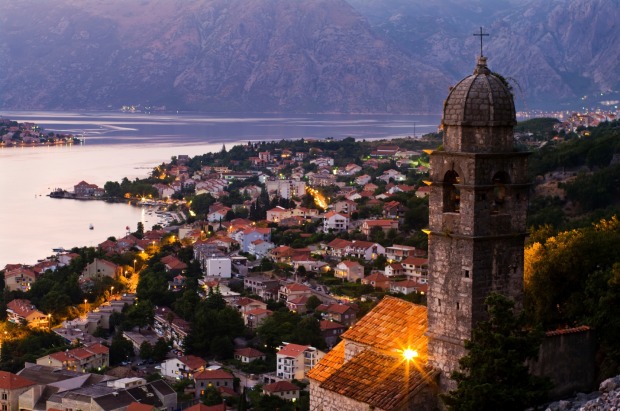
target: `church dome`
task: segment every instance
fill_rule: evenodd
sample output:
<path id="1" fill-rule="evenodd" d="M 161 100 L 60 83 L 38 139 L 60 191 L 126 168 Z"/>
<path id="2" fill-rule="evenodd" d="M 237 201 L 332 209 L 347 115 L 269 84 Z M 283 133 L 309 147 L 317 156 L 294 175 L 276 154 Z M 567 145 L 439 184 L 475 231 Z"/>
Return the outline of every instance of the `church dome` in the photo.
<path id="1" fill-rule="evenodd" d="M 501 79 L 491 73 L 486 64 L 486 57 L 480 56 L 473 74 L 465 78 L 452 88 L 444 104 L 443 118 L 442 122 L 444 126 L 470 126 L 479 127 L 502 126 L 516 126 L 516 117 L 513 97 L 509 89 Z"/>

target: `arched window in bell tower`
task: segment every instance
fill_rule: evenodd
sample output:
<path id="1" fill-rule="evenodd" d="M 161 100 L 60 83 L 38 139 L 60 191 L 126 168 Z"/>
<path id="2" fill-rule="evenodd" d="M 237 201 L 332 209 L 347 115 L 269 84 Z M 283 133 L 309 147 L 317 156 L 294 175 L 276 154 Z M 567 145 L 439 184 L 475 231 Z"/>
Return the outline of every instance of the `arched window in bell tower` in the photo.
<path id="1" fill-rule="evenodd" d="M 444 190 L 443 207 L 443 212 L 454 212 L 458 213 L 460 210 L 460 191 L 456 185 L 460 183 L 460 178 L 457 172 L 453 170 L 449 170 L 444 177 L 443 186 Z"/>
<path id="2" fill-rule="evenodd" d="M 508 174 L 504 171 L 500 171 L 495 174 L 492 179 L 493 189 L 492 201 L 491 207 L 492 213 L 501 213 L 506 210 L 507 194 L 507 190 L 506 185 L 510 184 L 510 178 Z"/>

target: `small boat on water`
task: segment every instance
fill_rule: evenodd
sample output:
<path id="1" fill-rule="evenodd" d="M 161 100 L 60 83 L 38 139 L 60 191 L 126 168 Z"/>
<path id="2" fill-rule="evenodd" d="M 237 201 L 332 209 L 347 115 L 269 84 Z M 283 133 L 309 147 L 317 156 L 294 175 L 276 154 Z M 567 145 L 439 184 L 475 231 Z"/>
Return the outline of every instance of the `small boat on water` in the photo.
<path id="1" fill-rule="evenodd" d="M 90 230 L 93 230 L 94 228 L 93 224 L 90 224 L 89 227 Z"/>

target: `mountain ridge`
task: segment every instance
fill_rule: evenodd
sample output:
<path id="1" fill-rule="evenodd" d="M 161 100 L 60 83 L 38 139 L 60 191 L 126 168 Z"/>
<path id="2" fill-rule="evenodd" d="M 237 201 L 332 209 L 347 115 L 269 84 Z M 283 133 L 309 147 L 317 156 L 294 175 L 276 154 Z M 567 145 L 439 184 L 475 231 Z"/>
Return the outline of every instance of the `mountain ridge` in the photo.
<path id="1" fill-rule="evenodd" d="M 472 72 L 478 50 L 471 26 L 483 25 L 492 35 L 484 41 L 491 69 L 515 80 L 515 95 L 519 108 L 544 105 L 550 101 L 575 103 L 584 94 L 618 89 L 620 52 L 616 46 L 620 30 L 615 24 L 617 0 L 562 0 L 551 2 L 533 0 L 528 3 L 448 0 L 428 6 L 420 0 L 384 2 L 365 0 L 313 0 L 294 2 L 286 0 L 145 0 L 126 2 L 119 0 L 70 0 L 46 1 L 25 0 L 0 4 L 0 59 L 5 75 L 0 77 L 0 109 L 116 109 L 123 105 L 164 106 L 170 110 L 221 112 L 421 113 L 439 113 L 449 86 Z M 599 28 L 579 37 L 578 23 L 593 22 Z M 565 49 L 577 41 L 581 51 L 575 55 Z"/>

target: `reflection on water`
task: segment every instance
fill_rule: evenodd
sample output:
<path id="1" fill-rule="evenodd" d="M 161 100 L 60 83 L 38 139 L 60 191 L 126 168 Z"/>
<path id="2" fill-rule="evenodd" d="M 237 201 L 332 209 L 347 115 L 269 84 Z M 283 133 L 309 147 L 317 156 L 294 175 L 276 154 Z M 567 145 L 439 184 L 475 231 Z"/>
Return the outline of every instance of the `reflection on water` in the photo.
<path id="1" fill-rule="evenodd" d="M 151 168 L 180 154 L 193 156 L 212 151 L 219 151 L 223 143 L 303 138 L 342 138 L 350 136 L 360 139 L 399 137 L 413 134 L 414 124 L 418 135 L 435 130 L 440 116 L 344 116 L 340 115 L 304 116 L 267 116 L 223 117 L 191 115 L 156 115 L 117 113 L 98 113 L 2 112 L 1 116 L 12 120 L 35 122 L 47 130 L 85 135 L 84 145 L 7 148 L 0 148 L 0 191 L 2 195 L 0 214 L 3 220 L 0 226 L 0 270 L 8 263 L 34 263 L 38 260 L 52 254 L 52 247 L 95 246 L 110 236 L 123 236 L 127 225 L 134 231 L 138 221 L 142 221 L 147 229 L 155 223 L 139 208 L 121 204 L 109 204 L 98 201 L 80 201 L 50 198 L 45 196 L 55 188 L 70 189 L 82 180 L 102 186 L 108 181 L 120 181 L 124 176 L 131 179 L 146 177 Z M 93 223 L 94 230 L 87 229 Z"/>

